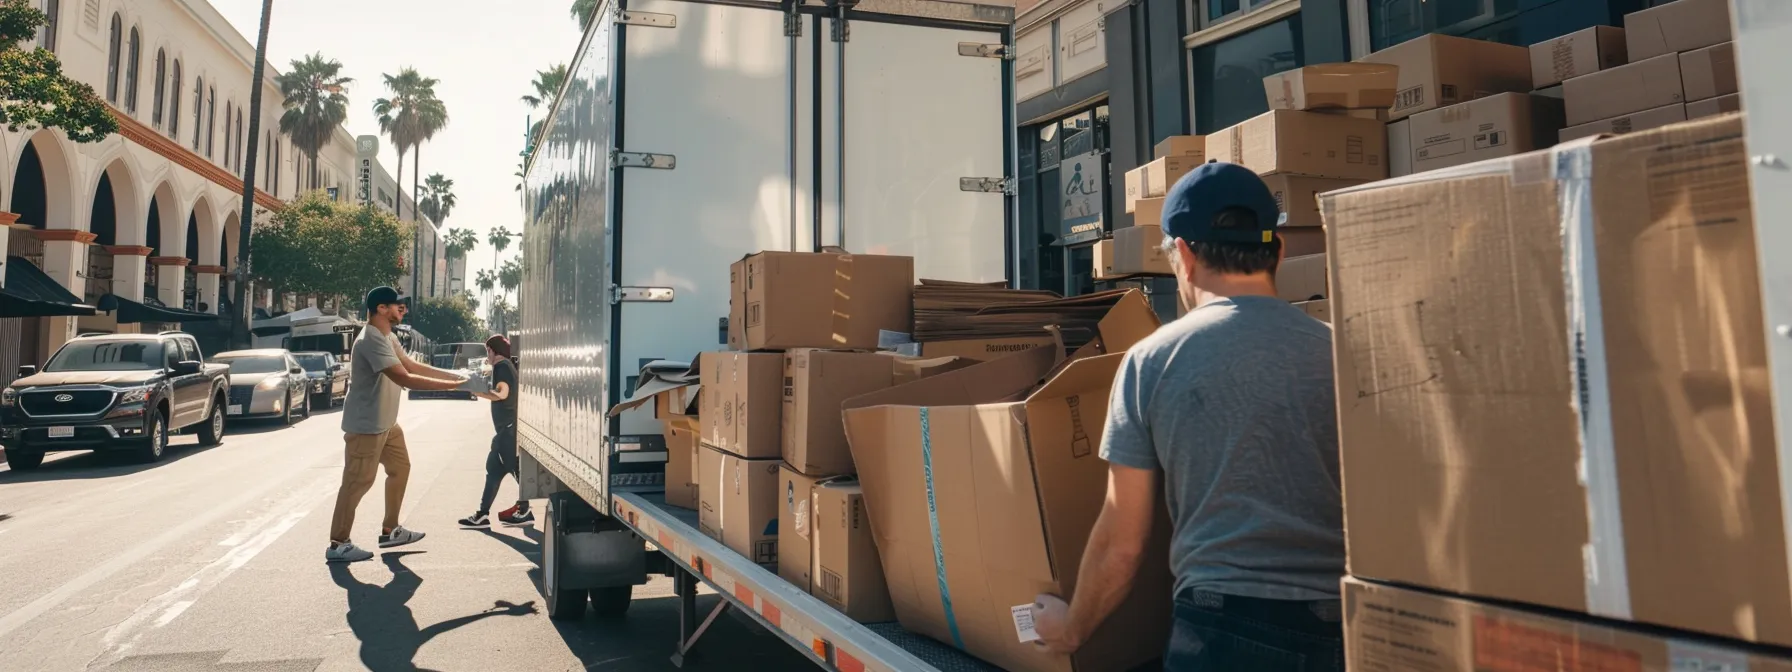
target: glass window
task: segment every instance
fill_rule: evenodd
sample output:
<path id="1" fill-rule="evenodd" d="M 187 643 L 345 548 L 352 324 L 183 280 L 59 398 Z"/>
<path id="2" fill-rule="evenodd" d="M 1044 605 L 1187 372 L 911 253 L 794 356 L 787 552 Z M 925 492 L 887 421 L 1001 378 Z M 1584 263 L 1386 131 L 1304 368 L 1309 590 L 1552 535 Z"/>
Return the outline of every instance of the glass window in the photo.
<path id="1" fill-rule="evenodd" d="M 203 78 L 196 78 L 194 97 L 194 133 L 192 149 L 196 152 L 200 151 L 204 134 L 203 122 L 204 102 L 204 83 Z"/>
<path id="2" fill-rule="evenodd" d="M 217 362 L 229 364 L 231 375 L 246 374 L 263 374 L 287 371 L 286 359 L 282 356 L 235 356 L 218 358 Z"/>
<path id="3" fill-rule="evenodd" d="M 158 49 L 155 62 L 155 80 L 153 92 L 152 122 L 155 127 L 160 128 L 164 117 L 166 62 L 165 51 Z"/>
<path id="4" fill-rule="evenodd" d="M 190 339 L 183 338 L 176 339 L 180 346 L 181 352 L 181 359 L 185 361 L 201 361 L 201 357 L 196 342 Z"/>
<path id="5" fill-rule="evenodd" d="M 214 158 L 216 119 L 215 88 L 207 90 L 207 111 L 205 135 L 205 150 L 207 158 Z"/>
<path id="6" fill-rule="evenodd" d="M 1195 90 L 1195 121 L 1197 134 L 1212 133 L 1267 111 L 1267 100 L 1262 81 L 1264 77 L 1300 66 L 1301 21 L 1298 14 L 1287 19 L 1266 25 L 1226 40 L 1196 48 L 1192 53 Z"/>
<path id="7" fill-rule="evenodd" d="M 178 59 L 173 62 L 170 80 L 170 91 L 168 117 L 169 127 L 168 131 L 170 136 L 178 141 L 180 128 L 181 95 L 179 90 L 182 80 L 182 70 L 180 61 Z"/>
<path id="8" fill-rule="evenodd" d="M 1461 35 L 1514 15 L 1519 9 L 1519 0 L 1369 0 L 1368 7 L 1372 49 L 1379 50 L 1431 33 Z"/>
<path id="9" fill-rule="evenodd" d="M 125 104 L 127 111 L 134 114 L 137 110 L 138 105 L 140 52 L 140 35 L 138 29 L 133 27 L 129 35 L 125 73 Z"/>
<path id="10" fill-rule="evenodd" d="M 64 346 L 45 366 L 46 372 L 129 370 L 152 370 L 166 367 L 163 351 L 159 341 L 144 339 L 140 340 L 74 341 Z"/>
<path id="11" fill-rule="evenodd" d="M 107 100 L 116 103 L 118 99 L 120 61 L 122 36 L 122 21 L 120 16 L 116 14 L 111 18 L 108 46 L 106 93 Z"/>
<path id="12" fill-rule="evenodd" d="M 1059 141 L 1059 125 L 1055 123 L 1048 123 L 1039 127 L 1039 149 L 1038 170 L 1042 173 L 1046 171 L 1056 169 L 1062 158 L 1061 147 Z"/>
<path id="13" fill-rule="evenodd" d="M 1199 19 L 1199 28 L 1205 28 L 1237 18 L 1269 3 L 1273 0 L 1194 0 L 1196 12 L 1195 16 Z"/>
<path id="14" fill-rule="evenodd" d="M 48 20 L 44 26 L 40 28 L 38 39 L 38 46 L 52 52 L 56 52 L 60 10 L 60 0 L 44 0 L 39 8 L 46 14 Z"/>

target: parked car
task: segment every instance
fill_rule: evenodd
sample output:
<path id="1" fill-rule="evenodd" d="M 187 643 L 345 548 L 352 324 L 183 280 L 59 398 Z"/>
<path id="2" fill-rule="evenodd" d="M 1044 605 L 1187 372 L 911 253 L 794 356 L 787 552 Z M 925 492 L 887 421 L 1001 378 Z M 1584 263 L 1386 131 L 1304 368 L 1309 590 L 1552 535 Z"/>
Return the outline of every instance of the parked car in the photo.
<path id="1" fill-rule="evenodd" d="M 216 356 L 213 361 L 229 365 L 230 381 L 227 412 L 231 416 L 245 418 L 279 418 L 287 425 L 292 424 L 295 412 L 302 417 L 310 416 L 310 381 L 304 369 L 286 349 L 257 349 L 226 352 Z"/>
<path id="2" fill-rule="evenodd" d="M 321 404 L 328 408 L 333 408 L 346 399 L 350 377 L 350 367 L 338 360 L 336 356 L 326 352 L 299 352 L 293 354 L 293 358 L 305 369 L 313 405 Z"/>
<path id="3" fill-rule="evenodd" d="M 189 333 L 167 332 L 160 334 L 83 335 L 66 342 L 39 371 L 33 366 L 20 366 L 20 378 L 0 392 L 0 440 L 12 470 L 38 468 L 47 452 L 78 450 L 129 450 L 145 461 L 158 461 L 165 453 L 170 433 L 196 426 L 202 446 L 218 445 L 224 433 L 228 366 L 204 364 L 197 342 Z"/>

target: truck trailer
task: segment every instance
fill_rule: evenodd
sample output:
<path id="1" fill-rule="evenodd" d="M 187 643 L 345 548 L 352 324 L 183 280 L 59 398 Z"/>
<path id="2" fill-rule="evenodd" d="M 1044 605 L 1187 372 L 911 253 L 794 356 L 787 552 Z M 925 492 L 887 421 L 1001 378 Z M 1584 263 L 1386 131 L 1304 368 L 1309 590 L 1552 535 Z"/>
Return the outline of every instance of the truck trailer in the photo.
<path id="1" fill-rule="evenodd" d="M 1000 283 L 1015 277 L 1012 7 L 932 0 L 608 0 L 590 25 L 528 159 L 519 329 L 519 435 L 523 497 L 547 499 L 541 560 L 549 615 L 560 619 L 626 614 L 633 588 L 655 573 L 673 577 L 681 608 L 680 633 L 667 633 L 674 661 L 680 664 L 711 622 L 729 609 L 748 615 L 824 668 L 846 670 L 983 669 L 956 649 L 904 632 L 896 623 L 860 624 L 698 531 L 697 512 L 664 504 L 665 444 L 649 407 L 606 418 L 606 411 L 632 393 L 636 374 L 648 361 L 692 359 L 700 351 L 726 349 L 730 264 L 757 251 L 824 251 L 911 256 L 917 278 Z M 723 597 L 712 611 L 699 615 L 694 598 L 703 583 Z"/>

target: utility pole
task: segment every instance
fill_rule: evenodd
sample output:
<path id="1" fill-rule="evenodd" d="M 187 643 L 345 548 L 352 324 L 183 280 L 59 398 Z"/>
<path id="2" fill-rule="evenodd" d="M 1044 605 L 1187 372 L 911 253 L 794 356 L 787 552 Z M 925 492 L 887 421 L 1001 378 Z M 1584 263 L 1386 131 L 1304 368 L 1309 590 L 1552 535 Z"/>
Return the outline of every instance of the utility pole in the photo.
<path id="1" fill-rule="evenodd" d="M 242 198 L 240 226 L 232 296 L 232 337 L 233 347 L 246 348 L 250 346 L 250 318 L 253 313 L 248 300 L 247 288 L 249 275 L 250 249 L 255 206 L 255 180 L 260 131 L 262 100 L 265 87 L 266 57 L 269 29 L 273 0 L 263 0 L 251 89 L 250 116 L 246 151 L 246 162 L 242 178 Z"/>

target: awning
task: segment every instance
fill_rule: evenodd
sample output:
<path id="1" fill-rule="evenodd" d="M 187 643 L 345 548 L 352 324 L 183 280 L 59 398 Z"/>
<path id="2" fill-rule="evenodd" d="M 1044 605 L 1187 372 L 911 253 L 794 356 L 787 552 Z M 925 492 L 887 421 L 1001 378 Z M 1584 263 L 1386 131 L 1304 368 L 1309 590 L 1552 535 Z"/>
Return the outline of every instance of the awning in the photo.
<path id="1" fill-rule="evenodd" d="M 112 294 L 106 294 L 99 302 L 99 310 L 116 313 L 115 318 L 119 324 L 153 322 L 178 323 L 218 320 L 218 315 L 168 307 L 157 303 L 138 302 Z"/>
<path id="2" fill-rule="evenodd" d="M 10 318 L 64 316 L 90 316 L 95 314 L 96 308 L 82 303 L 80 299 L 43 272 L 39 267 L 22 257 L 7 256 L 5 266 L 5 284 L 0 289 L 0 317 Z"/>

